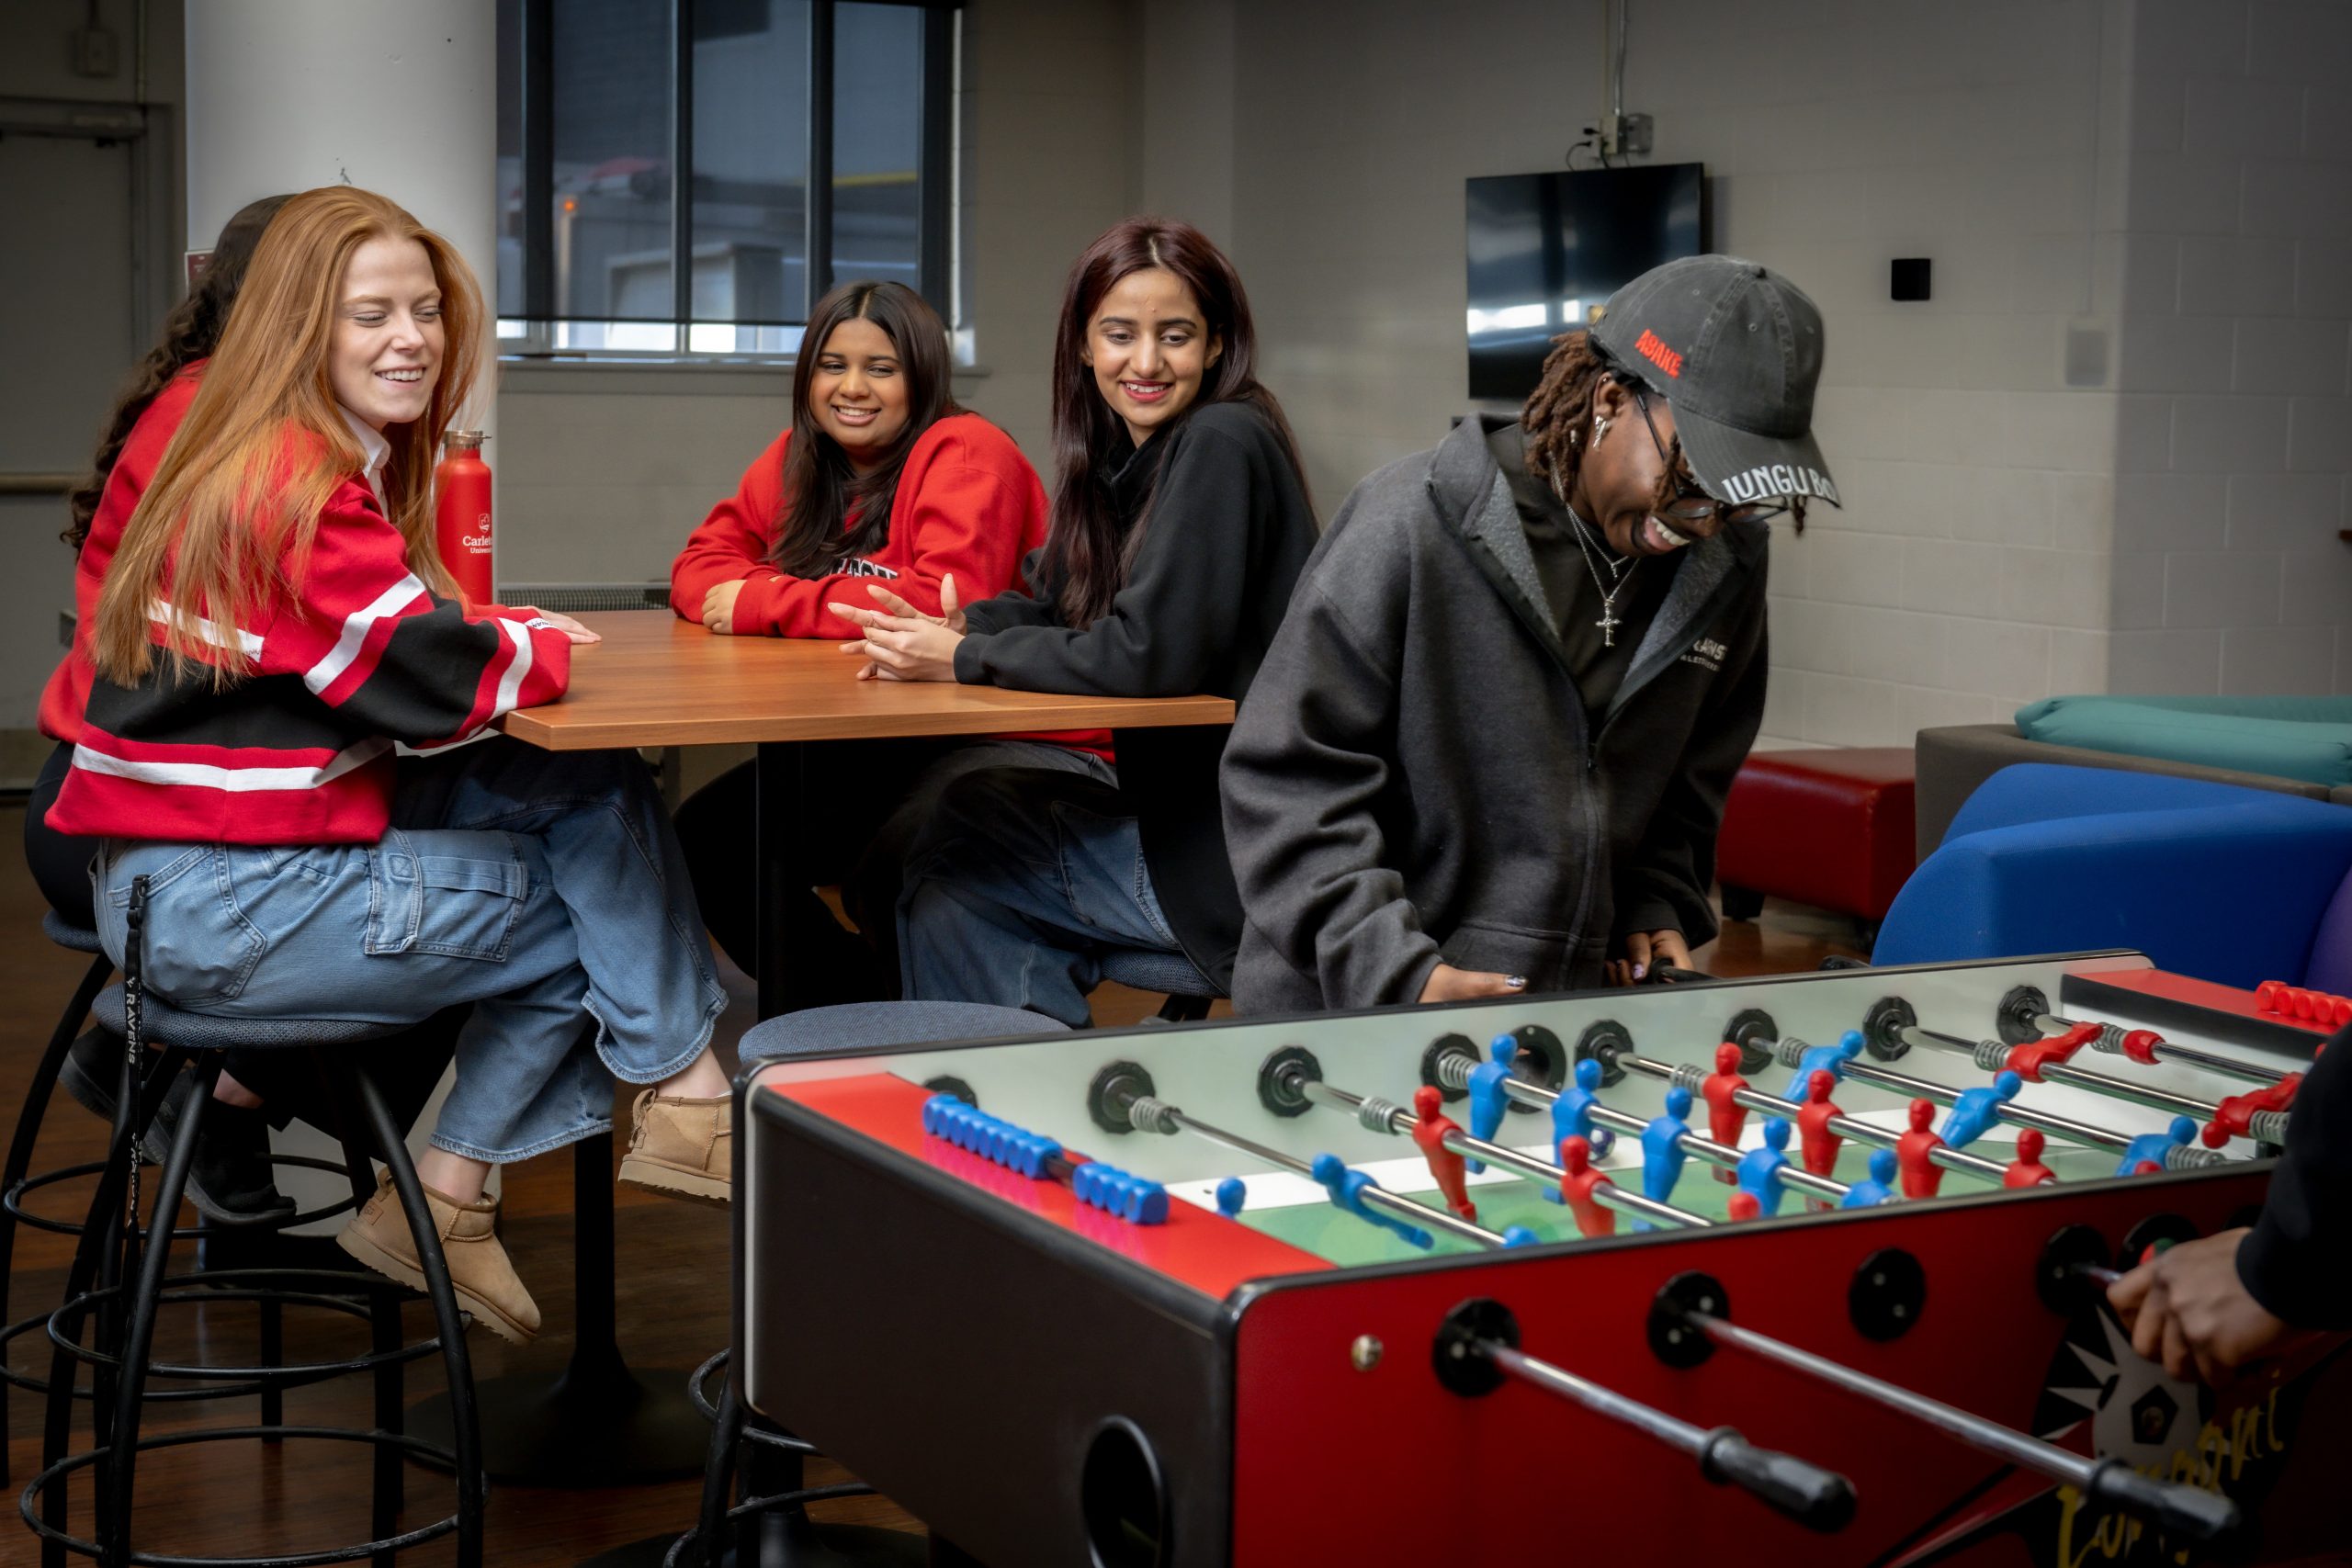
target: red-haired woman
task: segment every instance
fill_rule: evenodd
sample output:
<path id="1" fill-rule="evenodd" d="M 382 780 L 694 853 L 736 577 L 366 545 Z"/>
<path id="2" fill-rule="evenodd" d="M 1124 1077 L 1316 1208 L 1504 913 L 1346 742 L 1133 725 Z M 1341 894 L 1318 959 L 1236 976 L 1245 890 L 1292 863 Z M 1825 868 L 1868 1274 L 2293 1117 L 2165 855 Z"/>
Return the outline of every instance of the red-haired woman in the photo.
<path id="1" fill-rule="evenodd" d="M 103 840 L 93 870 L 98 933 L 119 964 L 128 955 L 130 903 L 144 889 L 143 976 L 152 991 L 185 1010 L 227 1019 L 297 1017 L 413 1023 L 445 1004 L 474 1004 L 457 1043 L 458 1076 L 419 1167 L 461 1302 L 497 1333 L 523 1341 L 538 1316 L 497 1241 L 487 1170 L 605 1130 L 614 1075 L 648 1085 L 624 1179 L 724 1200 L 727 1084 L 707 1044 L 723 1001 L 675 848 L 634 755 L 596 753 L 551 764 L 494 737 L 462 746 L 502 712 L 559 697 L 567 684 L 571 633 L 537 614 L 472 614 L 455 596 L 431 546 L 431 473 L 439 439 L 472 390 L 487 326 L 472 274 L 448 243 L 381 196 L 329 186 L 291 198 L 266 231 L 206 376 L 125 526 L 97 602 L 90 646 L 96 673 L 72 766 L 49 818 L 53 829 Z M 421 1284 L 416 1247 L 385 1187 L 343 1232 L 344 1247 L 390 1278 Z M 437 751 L 421 769 L 393 766 L 401 744 Z"/>
<path id="2" fill-rule="evenodd" d="M 948 594 L 936 619 L 881 589 L 868 591 L 883 610 L 843 609 L 866 633 L 852 645 L 876 678 L 954 680 L 1020 689 L 1146 697 L 1204 692 L 1242 698 L 1274 634 L 1317 534 L 1295 443 L 1276 400 L 1255 378 L 1256 342 L 1245 293 L 1231 263 L 1190 224 L 1141 217 L 1113 227 L 1080 255 L 1067 282 L 1055 355 L 1053 422 L 1057 475 L 1048 540 L 1026 575 L 1035 589 L 961 606 Z M 906 993 L 1022 1006 L 1080 1025 L 1105 952 L 1121 949 L 1183 953 L 1211 987 L 1228 984 L 1242 919 L 1219 823 L 1216 770 L 1224 737 L 1219 730 L 1137 728 L 1117 732 L 1117 784 L 1023 770 L 988 769 L 952 784 L 910 854 L 899 922 Z"/>
<path id="3" fill-rule="evenodd" d="M 968 593 L 992 593 L 1017 584 L 1021 558 L 1045 538 L 1045 489 L 1011 436 L 953 400 L 945 328 L 931 307 L 901 283 L 856 281 L 837 286 L 812 310 L 794 378 L 792 424 L 747 468 L 736 493 L 715 507 L 673 565 L 673 607 L 718 634 L 836 638 L 854 629 L 827 606 L 865 581 L 888 581 L 902 601 L 933 614 L 950 577 Z M 1107 733 L 993 737 L 983 741 L 873 740 L 831 749 L 795 856 L 785 934 L 816 984 L 793 1005 L 868 998 L 897 989 L 895 914 L 904 848 L 950 778 L 982 766 L 1045 767 L 1109 780 Z M 754 884 L 740 871 L 753 818 L 753 771 L 745 763 L 696 792 L 677 812 L 677 827 L 713 938 L 745 971 L 756 974 Z M 809 886 L 840 882 L 848 912 L 881 956 L 844 932 Z"/>

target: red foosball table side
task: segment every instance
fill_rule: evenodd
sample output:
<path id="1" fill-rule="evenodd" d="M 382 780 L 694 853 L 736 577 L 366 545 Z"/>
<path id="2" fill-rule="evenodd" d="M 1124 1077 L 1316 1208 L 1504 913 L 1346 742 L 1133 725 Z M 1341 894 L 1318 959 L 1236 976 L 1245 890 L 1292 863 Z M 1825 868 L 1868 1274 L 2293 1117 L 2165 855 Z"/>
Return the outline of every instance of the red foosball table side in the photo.
<path id="1" fill-rule="evenodd" d="M 2237 1222 L 2262 1193 L 2267 1165 L 2224 1168 L 1594 1245 L 1286 1281 L 1247 1303 L 1235 1340 L 1234 1562 L 1240 1568 L 1302 1563 L 1533 1562 L 1591 1551 L 1633 1562 L 2081 1564 L 2177 1561 L 2145 1526 L 2084 1508 L 2070 1492 L 1800 1374 L 1722 1347 L 1690 1371 L 1667 1366 L 1648 1342 L 1648 1304 L 1672 1276 L 1696 1269 L 1721 1282 L 1736 1323 L 2087 1455 L 2094 1424 L 2109 1448 L 2139 1423 L 2147 1468 L 2230 1493 L 2258 1523 L 2252 1562 L 2287 1562 L 2352 1544 L 2335 1478 L 2352 1453 L 2352 1359 L 2271 1369 L 2221 1398 L 2116 1351 L 2127 1339 L 2086 1292 L 2067 1314 L 2045 1305 L 2034 1288 L 2037 1259 L 2062 1226 L 2089 1225 L 2111 1249 L 2159 1215 L 2155 1231 L 2207 1233 Z M 1838 1535 L 1816 1535 L 1700 1474 L 1692 1461 L 1625 1427 L 1512 1381 L 1475 1398 L 1448 1392 L 1432 1368 L 1435 1334 L 1450 1311 L 1478 1296 L 1503 1303 L 1519 1321 L 1523 1350 L 1703 1427 L 1721 1427 L 1847 1475 L 1859 1496 L 1853 1521 Z M 1888 1248 L 1916 1258 L 1927 1287 L 1912 1327 L 1884 1341 L 1857 1330 L 1851 1295 Z M 1375 1365 L 1362 1367 L 1366 1338 L 1381 1347 Z"/>
<path id="2" fill-rule="evenodd" d="M 1180 1205 L 1170 1227 L 1125 1227 L 920 1133 L 920 1088 L 880 1077 L 806 1083 L 751 1096 L 756 1135 L 739 1199 L 739 1257 L 760 1321 L 738 1324 L 739 1377 L 750 1404 L 797 1428 L 984 1562 L 1088 1564 L 1102 1508 L 1133 1507 L 1158 1536 L 1166 1568 L 1531 1562 L 1605 1551 L 1629 1562 L 2067 1564 L 2173 1561 L 2145 1526 L 2086 1510 L 2047 1483 L 1879 1409 L 1725 1348 L 1689 1371 L 1666 1366 L 1649 1345 L 1646 1308 L 1663 1284 L 1695 1269 L 1722 1284 L 1733 1321 L 1988 1417 L 2088 1450 L 2095 1423 L 2108 1452 L 2142 1427 L 2148 1466 L 2227 1489 L 2259 1522 L 2252 1562 L 2304 1559 L 2337 1544 L 2343 1516 L 2334 1480 L 2352 1450 L 2352 1360 L 2297 1367 L 2217 1399 L 2120 1355 L 2111 1322 L 2087 1295 L 2062 1313 L 2036 1293 L 2036 1268 L 2055 1232 L 2087 1225 L 2111 1262 L 2132 1237 L 2208 1233 L 2236 1222 L 2261 1196 L 2267 1163 L 1728 1227 L 1341 1270 L 1208 1211 Z M 1483 1296 L 1510 1309 L 1527 1351 L 1703 1427 L 1722 1427 L 1847 1475 L 1860 1504 L 1842 1533 L 1812 1535 L 1643 1436 L 1514 1382 L 1475 1398 L 1448 1391 L 1432 1366 L 1438 1326 L 1463 1302 Z M 1874 1339 L 1856 1327 L 1856 1284 L 1896 1252 L 1916 1262 L 1923 1288 L 1900 1335 Z"/>

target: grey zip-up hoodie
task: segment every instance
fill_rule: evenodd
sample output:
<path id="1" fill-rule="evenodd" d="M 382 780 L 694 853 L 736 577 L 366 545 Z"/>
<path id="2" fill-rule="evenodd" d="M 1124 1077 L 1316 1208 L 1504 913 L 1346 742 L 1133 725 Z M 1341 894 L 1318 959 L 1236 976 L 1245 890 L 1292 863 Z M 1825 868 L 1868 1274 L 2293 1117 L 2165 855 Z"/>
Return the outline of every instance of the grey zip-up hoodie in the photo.
<path id="1" fill-rule="evenodd" d="M 1438 963 L 1526 976 L 1532 992 L 1597 984 L 1615 934 L 1677 928 L 1694 946 L 1715 932 L 1706 897 L 1724 798 L 1761 721 L 1766 671 L 1766 529 L 1739 528 L 1688 547 L 1596 737 L 1583 709 L 1507 480 L 1486 446 L 1496 420 L 1465 419 L 1439 448 L 1390 464 L 1358 485 L 1317 547 L 1227 745 L 1221 773 L 1226 837 L 1247 918 L 1231 992 L 1238 1010 L 1255 1013 L 1411 1003 Z"/>

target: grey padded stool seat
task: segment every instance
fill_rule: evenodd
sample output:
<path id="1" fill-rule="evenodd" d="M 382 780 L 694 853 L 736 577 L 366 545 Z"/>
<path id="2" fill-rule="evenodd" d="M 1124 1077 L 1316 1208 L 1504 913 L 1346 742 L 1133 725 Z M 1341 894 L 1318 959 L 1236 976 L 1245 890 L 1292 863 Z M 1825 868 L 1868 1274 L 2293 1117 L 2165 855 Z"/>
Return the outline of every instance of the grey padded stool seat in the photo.
<path id="1" fill-rule="evenodd" d="M 151 995 L 141 995 L 142 1032 L 148 1043 L 198 1052 L 239 1048 L 302 1048 L 361 1043 L 399 1032 L 407 1026 L 345 1020 L 236 1019 L 184 1011 Z M 107 987 L 97 997 L 91 1014 L 99 1025 L 119 1037 L 127 1031 L 125 989 L 119 985 Z"/>
<path id="2" fill-rule="evenodd" d="M 1066 1027 L 1040 1013 L 987 1004 L 938 1000 L 904 1000 L 853 1003 L 803 1010 L 769 1019 L 746 1032 L 738 1045 L 739 1057 L 745 1063 L 815 1051 L 842 1050 L 880 1050 L 909 1043 L 997 1038 L 1055 1031 Z"/>
<path id="3" fill-rule="evenodd" d="M 368 1444 L 374 1453 L 370 1541 L 305 1555 L 305 1560 L 389 1559 L 394 1552 L 454 1533 L 459 1568 L 480 1568 L 485 1489 L 464 1326 L 433 1223 L 401 1129 L 371 1077 L 342 1049 L 399 1032 L 405 1026 L 345 1020 L 234 1019 L 188 1012 L 145 993 L 140 999 L 141 1044 L 163 1047 L 136 1107 L 119 1107 L 109 1151 L 59 1307 L 50 1317 L 52 1345 L 41 1472 L 24 1491 L 19 1512 L 43 1543 L 44 1568 L 74 1552 L 109 1565 L 148 1559 L 130 1543 L 138 1457 L 149 1450 L 211 1440 L 323 1439 Z M 365 1315 L 371 1325 L 370 1352 L 341 1361 L 250 1368 L 156 1366 L 149 1360 L 159 1306 L 187 1300 L 197 1277 L 166 1274 L 175 1232 L 167 1226 L 125 1235 L 125 1190 L 133 1179 L 130 1139 L 183 1060 L 197 1057 L 192 1092 L 156 1188 L 153 1214 L 175 1214 L 224 1052 L 231 1048 L 311 1050 L 388 1168 L 417 1245 L 436 1327 L 433 1339 L 402 1345 L 398 1305 L 407 1288 L 370 1276 L 278 1268 L 204 1274 L 208 1299 L 290 1303 Z M 139 1437 L 149 1375 L 226 1382 L 197 1395 L 262 1392 L 266 1403 L 261 1425 Z M 375 1376 L 377 1424 L 372 1429 L 290 1426 L 272 1417 L 275 1391 L 357 1371 Z M 458 1418 L 446 1448 L 398 1431 L 400 1369 L 437 1350 Z M 446 1465 L 455 1476 L 457 1508 L 436 1521 L 400 1529 L 405 1458 Z M 342 1134 L 351 1199 L 281 1223 L 322 1218 L 365 1202 L 377 1183 L 365 1145 L 348 1122 Z M 95 1542 L 67 1534 L 67 1483 L 74 1471 L 91 1469 L 100 1495 Z M 94 1368 L 92 1449 L 68 1454 L 77 1361 Z M 102 1028 L 120 1038 L 129 1032 L 124 987 L 103 990 L 91 1011 Z M 285 1560 L 275 1556 L 206 1561 L 259 1565 Z M 95 1344 L 82 1345 L 84 1321 L 96 1316 Z"/>
<path id="4" fill-rule="evenodd" d="M 925 1562 L 920 1540 L 898 1531 L 827 1527 L 820 1534 L 807 1517 L 806 1505 L 814 1500 L 871 1494 L 872 1488 L 859 1483 L 805 1489 L 802 1461 L 815 1446 L 743 1411 L 732 1380 L 722 1375 L 732 1351 L 722 1350 L 695 1371 L 688 1392 L 714 1425 L 696 1528 L 668 1546 L 666 1562 L 718 1563 L 732 1540 L 729 1529 L 738 1520 L 756 1517 L 762 1532 L 757 1559 L 763 1568 L 786 1568 L 813 1560 L 878 1565 Z M 1059 1021 L 1027 1010 L 957 1001 L 915 1000 L 855 1003 L 804 1010 L 767 1020 L 745 1033 L 737 1049 L 745 1066 L 806 1053 L 842 1050 L 881 1051 L 899 1046 L 1066 1032 Z M 729 1506 L 729 1489 L 740 1465 L 741 1503 Z M 713 1375 L 722 1376 L 722 1391 L 714 1402 L 705 1389 Z M 601 1568 L 609 1559 L 597 1559 L 582 1568 Z M 650 1542 L 625 1551 L 642 1551 Z"/>
<path id="5" fill-rule="evenodd" d="M 44 910 L 41 924 L 44 936 L 57 945 L 74 951 L 95 954 L 103 952 L 100 937 L 95 930 L 76 926 L 53 910 Z"/>
<path id="6" fill-rule="evenodd" d="M 31 1176 L 30 1161 L 63 1065 L 96 997 L 113 969 L 96 931 L 76 926 L 52 910 L 44 910 L 41 924 L 44 935 L 57 946 L 93 958 L 58 1020 L 48 1046 L 37 1064 L 18 1112 L 6 1163 L 0 1169 L 0 1433 L 8 1430 L 8 1391 L 15 1386 L 39 1395 L 47 1392 L 44 1380 L 7 1366 L 7 1349 L 17 1338 L 46 1322 L 46 1312 L 20 1320 L 11 1317 L 8 1302 L 14 1279 L 13 1248 L 20 1223 L 55 1234 L 79 1235 L 80 1223 L 36 1215 L 23 1206 L 27 1191 L 96 1171 L 96 1165 L 76 1165 Z M 13 1483 L 12 1468 L 5 1451 L 0 1451 L 0 1483 Z"/>
<path id="7" fill-rule="evenodd" d="M 1161 993 L 1168 998 L 1158 1015 L 1165 1021 L 1187 1021 L 1205 1017 L 1211 1001 L 1225 995 L 1225 991 L 1207 977 L 1183 953 L 1121 948 L 1105 951 L 1100 966 L 1102 978 L 1139 990 Z"/>

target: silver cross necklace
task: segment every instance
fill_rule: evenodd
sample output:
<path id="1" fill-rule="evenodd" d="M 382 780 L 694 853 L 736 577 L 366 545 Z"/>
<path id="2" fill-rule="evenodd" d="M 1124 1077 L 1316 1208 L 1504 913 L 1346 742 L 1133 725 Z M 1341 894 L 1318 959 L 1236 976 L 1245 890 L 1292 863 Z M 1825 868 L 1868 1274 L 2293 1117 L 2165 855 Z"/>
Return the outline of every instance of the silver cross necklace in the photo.
<path id="1" fill-rule="evenodd" d="M 1602 550 L 1609 568 L 1610 581 L 1603 583 L 1594 548 L 1586 536 L 1589 526 L 1567 502 L 1564 489 L 1555 473 L 1551 479 L 1551 487 L 1569 519 L 1581 554 L 1602 601 L 1602 615 L 1593 625 L 1603 633 L 1604 649 L 1613 649 L 1615 630 L 1624 623 L 1613 614 L 1613 599 L 1628 584 L 1640 563 L 1637 559 L 1631 562 Z"/>

